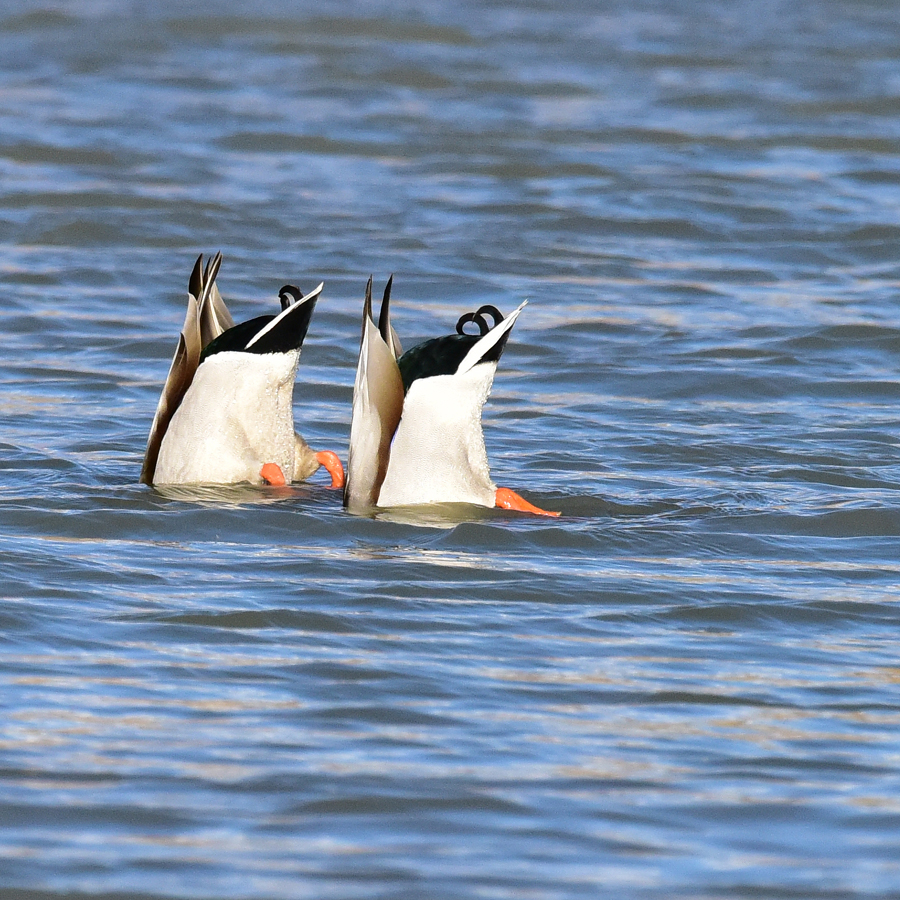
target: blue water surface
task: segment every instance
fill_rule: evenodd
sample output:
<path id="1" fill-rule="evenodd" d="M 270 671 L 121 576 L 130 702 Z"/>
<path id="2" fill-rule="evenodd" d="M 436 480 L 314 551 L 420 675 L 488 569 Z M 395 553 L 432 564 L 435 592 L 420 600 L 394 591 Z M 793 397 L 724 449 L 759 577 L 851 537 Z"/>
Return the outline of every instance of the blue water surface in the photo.
<path id="1" fill-rule="evenodd" d="M 202 900 L 701 898 L 900 898 L 900 667 L 897 654 L 900 526 L 900 19 L 892 2 L 700 0 L 404 2 L 7 0 L 0 11 L 0 719 L 0 896 L 7 900 L 103 897 Z M 274 311 L 281 284 L 326 285 L 304 346 L 294 398 L 298 427 L 314 447 L 346 452 L 364 283 L 394 275 L 394 322 L 405 345 L 452 330 L 460 314 L 488 302 L 507 312 L 529 298 L 502 358 L 484 423 L 494 479 L 563 514 L 558 520 L 466 507 L 351 517 L 321 475 L 301 486 L 158 492 L 137 483 L 147 434 L 183 318 L 188 274 L 198 253 L 224 252 L 219 285 L 238 320 Z"/>

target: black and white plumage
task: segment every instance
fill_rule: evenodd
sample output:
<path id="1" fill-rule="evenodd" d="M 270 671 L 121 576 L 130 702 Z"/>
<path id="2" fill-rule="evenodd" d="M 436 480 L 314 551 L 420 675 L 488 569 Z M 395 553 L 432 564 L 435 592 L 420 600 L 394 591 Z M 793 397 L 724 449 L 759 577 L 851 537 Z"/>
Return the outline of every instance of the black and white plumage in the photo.
<path id="1" fill-rule="evenodd" d="M 334 486 L 340 486 L 344 477 L 336 456 L 329 452 L 315 453 L 293 429 L 293 388 L 301 350 L 322 284 L 304 297 L 296 287 L 287 284 L 280 290 L 281 312 L 235 324 L 215 284 L 222 257 L 219 253 L 204 267 L 200 255 L 190 278 L 186 318 L 150 432 L 140 481 L 149 484 L 226 484 L 244 482 L 282 484 L 307 478 L 323 464 L 331 471 Z"/>
<path id="2" fill-rule="evenodd" d="M 344 502 L 350 511 L 365 511 L 373 508 L 456 502 L 490 507 L 499 506 L 555 516 L 533 506 L 511 490 L 497 487 L 491 479 L 482 426 L 482 410 L 491 389 L 497 364 L 524 302 L 505 319 L 494 306 L 485 306 L 460 318 L 456 333 L 424 342 L 403 353 L 390 319 L 391 279 L 386 286 L 377 327 L 373 317 L 370 278 L 364 302 L 361 343 L 353 399 L 349 452 Z M 479 328 L 479 335 L 466 333 L 464 329 L 471 324 Z"/>

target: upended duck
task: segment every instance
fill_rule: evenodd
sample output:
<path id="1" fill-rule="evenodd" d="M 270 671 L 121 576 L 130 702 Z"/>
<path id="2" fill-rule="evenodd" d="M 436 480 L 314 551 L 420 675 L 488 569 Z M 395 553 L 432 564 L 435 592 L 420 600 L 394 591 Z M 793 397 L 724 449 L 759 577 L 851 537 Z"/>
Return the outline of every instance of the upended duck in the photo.
<path id="1" fill-rule="evenodd" d="M 551 516 L 560 515 L 536 507 L 509 488 L 498 488 L 491 479 L 482 426 L 482 410 L 491 389 L 497 365 L 513 326 L 525 303 L 504 318 L 494 306 L 485 306 L 458 319 L 457 333 L 423 342 L 404 353 L 390 319 L 391 277 L 385 288 L 377 327 L 372 314 L 372 281 L 370 277 L 365 294 L 360 351 L 354 389 L 344 505 L 352 512 L 363 512 L 375 508 L 440 503 L 468 503 L 488 507 L 498 507 Z M 479 335 L 465 333 L 465 326 L 477 325 Z"/>
<path id="2" fill-rule="evenodd" d="M 340 459 L 331 451 L 314 452 L 293 427 L 293 388 L 302 345 L 322 284 L 304 297 L 294 285 L 286 285 L 280 290 L 281 313 L 261 316 L 236 325 L 218 290 L 215 280 L 223 257 L 220 252 L 204 267 L 201 253 L 190 276 L 186 319 L 149 434 L 140 480 L 147 484 L 231 484 L 243 482 L 276 485 L 305 480 L 323 465 L 332 477 L 332 487 L 343 487 L 344 475 Z"/>

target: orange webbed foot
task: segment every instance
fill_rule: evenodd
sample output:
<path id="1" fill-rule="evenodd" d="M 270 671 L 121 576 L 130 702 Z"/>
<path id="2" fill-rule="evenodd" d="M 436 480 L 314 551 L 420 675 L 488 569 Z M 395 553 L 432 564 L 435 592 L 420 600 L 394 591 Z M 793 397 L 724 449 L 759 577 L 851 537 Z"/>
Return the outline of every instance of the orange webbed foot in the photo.
<path id="1" fill-rule="evenodd" d="M 341 461 L 337 454 L 331 451 L 320 451 L 315 453 L 316 460 L 330 473 L 332 479 L 331 488 L 343 488 L 345 480 L 344 471 Z"/>
<path id="2" fill-rule="evenodd" d="M 262 467 L 259 473 L 265 483 L 274 486 L 285 486 L 287 482 L 281 469 L 276 463 L 265 463 Z"/>
<path id="3" fill-rule="evenodd" d="M 495 506 L 505 509 L 526 512 L 533 514 L 555 517 L 559 517 L 560 513 L 541 509 L 532 504 L 515 492 L 507 488 L 498 488 L 495 497 Z"/>

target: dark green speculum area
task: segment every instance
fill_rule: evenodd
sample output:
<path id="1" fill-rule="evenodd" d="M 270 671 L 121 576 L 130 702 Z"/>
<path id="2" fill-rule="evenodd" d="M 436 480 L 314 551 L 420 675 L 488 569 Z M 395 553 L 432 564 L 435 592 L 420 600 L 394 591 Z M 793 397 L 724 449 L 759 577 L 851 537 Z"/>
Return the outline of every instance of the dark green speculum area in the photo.
<path id="1" fill-rule="evenodd" d="M 203 350 L 200 358 L 201 362 L 210 356 L 220 352 L 233 351 L 244 351 L 248 342 L 263 328 L 271 322 L 274 316 L 270 315 L 264 315 L 236 325 L 224 332 L 208 344 Z"/>
<path id="2" fill-rule="evenodd" d="M 482 335 L 455 334 L 429 340 L 417 345 L 406 352 L 397 360 L 404 387 L 404 392 L 408 392 L 410 385 L 417 379 L 441 375 L 455 374 L 464 358 L 476 343 L 481 339 Z M 484 353 L 477 363 L 498 361 L 503 351 L 510 332 L 506 332 L 497 342 Z"/>
<path id="3" fill-rule="evenodd" d="M 480 336 L 456 334 L 428 340 L 413 347 L 399 357 L 398 362 L 404 388 L 404 392 L 408 392 L 410 385 L 417 379 L 440 375 L 455 374 L 460 364 L 470 350 L 480 338 Z"/>

